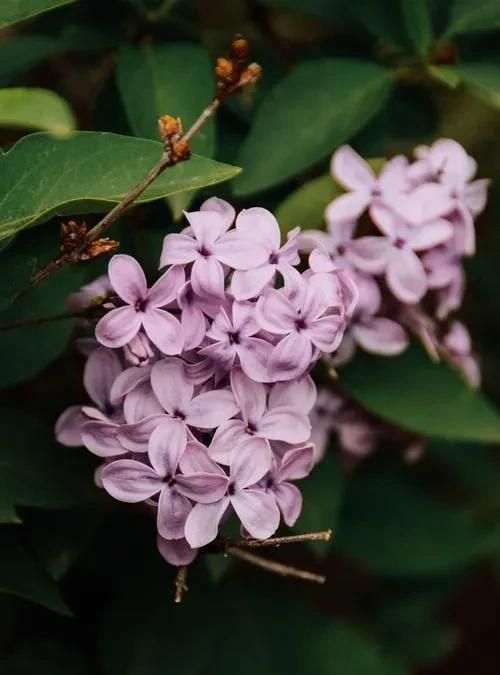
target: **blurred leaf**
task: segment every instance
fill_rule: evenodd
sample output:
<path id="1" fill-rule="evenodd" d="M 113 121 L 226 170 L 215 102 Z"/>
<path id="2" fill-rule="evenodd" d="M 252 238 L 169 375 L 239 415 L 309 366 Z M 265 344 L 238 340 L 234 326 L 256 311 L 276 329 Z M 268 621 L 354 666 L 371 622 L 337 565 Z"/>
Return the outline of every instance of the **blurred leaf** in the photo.
<path id="1" fill-rule="evenodd" d="M 317 16 L 328 21 L 334 22 L 337 29 L 339 24 L 346 22 L 346 5 L 345 0 L 309 0 L 306 2 L 303 0 L 263 0 L 262 4 L 269 7 L 309 15 Z"/>
<path id="2" fill-rule="evenodd" d="M 57 39 L 52 37 L 41 35 L 18 35 L 13 38 L 1 43 L 0 44 L 0 82 L 7 82 L 20 73 L 47 57 L 59 51 L 58 47 L 59 43 Z"/>
<path id="3" fill-rule="evenodd" d="M 11 526 L 1 526 L 0 531 L 0 546 L 2 553 L 0 557 L 0 592 L 19 596 L 65 616 L 71 616 L 71 612 L 65 603 L 57 586 L 46 573 L 41 566 L 24 546 L 21 541 L 19 529 Z"/>
<path id="4" fill-rule="evenodd" d="M 483 533 L 475 526 L 472 514 L 455 505 L 445 505 L 423 491 L 414 479 L 388 467 L 360 471 L 350 482 L 338 528 L 335 550 L 372 570 L 381 574 L 403 576 L 431 575 L 460 570 L 483 554 L 485 549 Z"/>
<path id="5" fill-rule="evenodd" d="M 452 6 L 450 11 L 448 25 L 445 32 L 445 37 L 450 37 L 464 33 L 486 31 L 500 27 L 500 3 L 496 0 L 453 0 Z"/>
<path id="6" fill-rule="evenodd" d="M 38 637 L 29 641 L 16 641 L 17 648 L 5 658 L 0 661 L 0 675 L 90 675 L 79 647 L 65 636 L 58 640 L 55 635 L 48 638 Z"/>
<path id="7" fill-rule="evenodd" d="M 0 29 L 17 22 L 34 17 L 46 11 L 74 3 L 77 0 L 4 0 L 0 8 Z"/>
<path id="8" fill-rule="evenodd" d="M 322 229 L 324 225 L 324 213 L 327 204 L 345 191 L 335 181 L 330 174 L 326 174 L 305 183 L 286 198 L 278 207 L 276 211 L 276 216 L 282 231 L 286 233 L 298 225 L 305 229 Z"/>
<path id="9" fill-rule="evenodd" d="M 334 536 L 340 509 L 344 498 L 345 482 L 345 477 L 340 465 L 338 452 L 328 452 L 322 461 L 313 471 L 311 475 L 298 484 L 303 497 L 303 508 L 300 516 L 294 528 L 299 533 L 319 531 L 329 529 L 334 530 Z M 319 555 L 328 553 L 329 545 L 324 543 L 308 542 L 313 551 Z"/>
<path id="10" fill-rule="evenodd" d="M 421 57 L 425 57 L 429 52 L 433 38 L 430 11 L 426 0 L 402 0 L 402 8 L 407 34 L 416 51 Z"/>
<path id="11" fill-rule="evenodd" d="M 500 441 L 500 414 L 481 393 L 468 388 L 460 376 L 444 364 L 433 364 L 420 347 L 413 346 L 400 356 L 388 358 L 360 355 L 350 364 L 341 370 L 338 384 L 343 391 L 370 411 L 386 420 L 418 433 L 438 438 L 485 443 Z"/>
<path id="12" fill-rule="evenodd" d="M 429 65 L 428 70 L 432 77 L 446 86 L 452 89 L 456 89 L 461 82 L 460 74 L 455 66 L 443 66 Z"/>
<path id="13" fill-rule="evenodd" d="M 371 62 L 352 59 L 318 59 L 300 63 L 272 89 L 259 108 L 252 128 L 240 152 L 238 161 L 245 168 L 242 176 L 235 182 L 234 190 L 237 195 L 247 195 L 276 185 L 297 174 L 332 153 L 336 146 L 347 140 L 363 127 L 382 107 L 390 91 L 392 79 L 390 71 Z"/>
<path id="14" fill-rule="evenodd" d="M 61 136 L 69 134 L 75 127 L 75 118 L 67 102 L 55 93 L 49 90 L 37 88 L 14 87 L 10 88 L 0 89 L 0 126 L 15 128 L 39 130 L 46 130 Z"/>
<path id="15" fill-rule="evenodd" d="M 354 20 L 358 22 L 362 27 L 372 35 L 378 38 L 383 42 L 393 47 L 407 49 L 408 43 L 405 27 L 405 21 L 400 0 L 363 0 L 362 9 L 358 3 L 347 2 L 346 5 Z"/>
<path id="16" fill-rule="evenodd" d="M 49 219 L 53 214 L 101 212 L 110 209 L 112 205 L 120 201 L 129 190 L 144 177 L 160 158 L 162 151 L 162 143 L 108 133 L 88 132 L 76 132 L 67 139 L 57 139 L 42 133 L 30 135 L 22 139 L 7 153 L 0 157 L 0 240 L 24 228 Z M 184 191 L 215 184 L 232 178 L 239 172 L 238 168 L 194 155 L 189 160 L 165 171 L 137 201 L 141 203 Z M 25 190 L 28 179 L 30 190 Z"/>
<path id="17" fill-rule="evenodd" d="M 497 108 L 500 108 L 500 60 L 498 63 L 490 62 L 479 62 L 458 64 L 455 68 L 461 78 L 465 87 L 473 94 L 487 103 Z"/>
<path id="18" fill-rule="evenodd" d="M 93 502 L 97 491 L 93 484 L 93 469 L 94 463 L 88 452 L 81 450 L 64 448 L 56 443 L 53 429 L 28 413 L 18 409 L 2 407 L 0 411 L 0 423 L 2 430 L 2 438 L 0 442 L 0 492 L 3 502 L 23 506 L 35 506 L 45 508 L 68 508 L 79 504 Z"/>
<path id="19" fill-rule="evenodd" d="M 212 65 L 204 50 L 193 44 L 181 43 L 155 46 L 149 44 L 139 47 L 126 46 L 121 48 L 118 57 L 117 81 L 132 130 L 136 136 L 159 140 L 158 125 L 158 118 L 166 114 L 181 118 L 185 131 L 191 126 L 211 100 L 214 90 L 214 79 Z M 191 143 L 192 150 L 209 158 L 214 154 L 214 123 L 211 119 L 196 136 Z"/>
<path id="20" fill-rule="evenodd" d="M 26 286 L 36 267 L 36 258 L 22 253 L 17 254 L 9 254 L 2 256 L 1 262 L 0 281 L 0 310 L 4 309 L 12 303 L 14 296 Z"/>
<path id="21" fill-rule="evenodd" d="M 158 140 L 158 118 L 166 114 L 181 118 L 185 131 L 189 128 L 212 99 L 215 85 L 212 65 L 205 51 L 194 44 L 180 43 L 156 46 L 148 44 L 138 48 L 126 46 L 119 51 L 117 76 L 118 86 L 132 130 L 136 136 Z M 215 129 L 214 120 L 210 119 L 193 139 L 190 145 L 193 151 L 211 158 L 214 153 Z M 174 219 L 178 219 L 195 194 L 191 192 L 169 197 Z"/>
<path id="22" fill-rule="evenodd" d="M 22 522 L 13 506 L 9 504 L 5 505 L 0 503 L 0 524 L 18 524 Z"/>

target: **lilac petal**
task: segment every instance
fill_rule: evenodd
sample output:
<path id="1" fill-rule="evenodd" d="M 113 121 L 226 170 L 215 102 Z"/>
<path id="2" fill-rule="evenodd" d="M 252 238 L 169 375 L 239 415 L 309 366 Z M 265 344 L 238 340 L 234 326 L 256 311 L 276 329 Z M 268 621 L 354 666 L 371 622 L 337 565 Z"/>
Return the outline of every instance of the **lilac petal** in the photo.
<path id="1" fill-rule="evenodd" d="M 276 266 L 271 264 L 265 264 L 250 270 L 235 270 L 231 282 L 231 291 L 236 300 L 246 300 L 258 296 L 269 283 L 273 280 L 276 270 Z"/>
<path id="2" fill-rule="evenodd" d="M 125 396 L 123 410 L 124 417 L 127 424 L 133 424 L 153 415 L 158 415 L 164 412 L 153 391 L 149 382 L 144 382 Z"/>
<path id="3" fill-rule="evenodd" d="M 224 232 L 230 228 L 235 218 L 235 210 L 231 204 L 224 200 L 216 197 L 212 197 L 204 201 L 200 207 L 200 211 L 213 211 L 219 214 L 222 230 Z"/>
<path id="4" fill-rule="evenodd" d="M 325 251 L 318 248 L 315 248 L 311 253 L 309 257 L 309 265 L 312 270 L 317 273 L 324 272 L 331 272 L 337 269 L 337 268 L 333 261 L 331 256 Z"/>
<path id="5" fill-rule="evenodd" d="M 185 363 L 184 366 L 187 378 L 189 382 L 195 385 L 202 384 L 212 377 L 214 373 L 214 365 L 209 358 L 203 359 L 193 363 Z"/>
<path id="6" fill-rule="evenodd" d="M 330 353 L 335 350 L 338 346 L 342 337 L 345 326 L 345 321 L 343 317 L 332 315 L 328 315 L 314 321 L 309 328 L 304 331 L 306 335 L 314 345 L 323 352 Z"/>
<path id="7" fill-rule="evenodd" d="M 111 457 L 126 453 L 126 451 L 118 437 L 118 431 L 120 427 L 111 423 L 99 421 L 91 421 L 84 424 L 82 428 L 82 440 L 84 445 L 93 453 L 101 457 Z"/>
<path id="8" fill-rule="evenodd" d="M 223 498 L 227 490 L 229 480 L 227 476 L 217 473 L 197 473 L 189 475 L 177 475 L 175 481 L 177 491 L 195 502 L 208 504 L 219 501 Z"/>
<path id="9" fill-rule="evenodd" d="M 248 490 L 238 490 L 231 496 L 231 503 L 242 524 L 252 537 L 258 539 L 265 539 L 271 536 L 278 529 L 280 518 L 280 514 L 275 500 L 273 496 L 262 491 L 258 490 Z"/>
<path id="10" fill-rule="evenodd" d="M 140 265 L 135 259 L 127 255 L 119 254 L 113 256 L 109 262 L 108 271 L 110 281 L 113 288 L 120 297 L 129 305 L 135 305 L 138 301 L 142 300 L 146 297 L 147 289 L 147 282 L 143 271 Z"/>
<path id="11" fill-rule="evenodd" d="M 330 167 L 332 175 L 346 188 L 352 190 L 359 190 L 365 188 L 372 188 L 376 183 L 376 178 L 369 164 L 357 153 L 349 145 L 343 145 L 337 149 L 332 158 Z"/>
<path id="12" fill-rule="evenodd" d="M 112 385 L 122 369 L 119 359 L 115 352 L 105 348 L 99 348 L 94 350 L 90 355 L 85 366 L 83 380 L 85 388 L 93 402 L 100 408 L 105 410 L 109 407 L 110 401 L 110 393 Z"/>
<path id="13" fill-rule="evenodd" d="M 421 262 L 414 252 L 410 249 L 402 249 L 400 250 L 395 250 L 390 259 L 387 267 L 386 276 L 387 284 L 392 292 L 401 302 L 412 304 L 419 302 L 425 294 L 427 289 L 427 284 L 425 271 Z"/>
<path id="14" fill-rule="evenodd" d="M 311 376 L 307 374 L 291 382 L 281 383 L 275 384 L 270 391 L 268 404 L 270 409 L 280 406 L 284 406 L 295 407 L 303 413 L 308 414 L 316 402 L 317 396 L 317 389 Z"/>
<path id="15" fill-rule="evenodd" d="M 298 488 L 290 483 L 285 482 L 276 486 L 274 490 L 274 494 L 278 507 L 282 514 L 285 524 L 290 527 L 294 525 L 298 518 L 302 509 L 302 496 Z"/>
<path id="16" fill-rule="evenodd" d="M 490 179 L 479 179 L 465 186 L 463 198 L 465 204 L 474 216 L 479 215 L 485 208 L 487 200 L 487 193 L 490 183 Z"/>
<path id="17" fill-rule="evenodd" d="M 266 440 L 254 437 L 233 448 L 230 461 L 230 476 L 231 482 L 241 490 L 256 483 L 271 469 L 272 455 L 269 445 Z"/>
<path id="18" fill-rule="evenodd" d="M 158 424 L 165 420 L 166 415 L 156 415 L 144 419 L 134 424 L 123 425 L 117 428 L 117 437 L 121 445 L 128 450 L 132 452 L 147 452 L 149 439 L 151 434 Z"/>
<path id="19" fill-rule="evenodd" d="M 185 283 L 185 275 L 183 267 L 177 265 L 172 267 L 161 276 L 149 290 L 147 294 L 147 298 L 148 306 L 157 307 L 163 307 L 169 304 L 175 298 L 180 287 Z"/>
<path id="20" fill-rule="evenodd" d="M 212 360 L 218 364 L 226 370 L 229 370 L 233 365 L 236 355 L 236 348 L 234 344 L 230 346 L 229 342 L 219 342 L 200 349 L 199 354 L 202 356 Z"/>
<path id="21" fill-rule="evenodd" d="M 379 274 L 384 270 L 388 261 L 392 247 L 389 240 L 385 237 L 370 236 L 366 236 L 353 241 L 349 253 L 349 258 L 359 270 L 372 274 Z"/>
<path id="22" fill-rule="evenodd" d="M 377 313 L 381 304 L 381 295 L 380 288 L 377 282 L 373 277 L 363 274 L 357 274 L 355 278 L 356 285 L 359 295 L 357 306 L 357 311 L 360 316 L 371 316 Z"/>
<path id="23" fill-rule="evenodd" d="M 77 405 L 67 408 L 59 417 L 55 426 L 55 435 L 58 442 L 66 446 L 73 447 L 83 446 L 82 435 L 82 428 L 83 424 L 89 421 L 87 416 L 82 411 L 82 407 Z"/>
<path id="24" fill-rule="evenodd" d="M 198 553 L 198 549 L 193 549 L 184 538 L 180 539 L 170 540 L 165 539 L 158 535 L 157 540 L 157 546 L 158 550 L 164 559 L 170 564 L 178 567 L 188 565 L 195 559 Z"/>
<path id="25" fill-rule="evenodd" d="M 280 242 L 281 236 L 279 224 L 273 214 L 266 209 L 259 207 L 254 207 L 242 210 L 237 217 L 235 227 L 239 235 L 256 241 L 264 245 L 269 252 L 276 252 L 280 247 Z"/>
<path id="26" fill-rule="evenodd" d="M 185 525 L 185 535 L 186 539 L 191 546 L 196 548 L 204 546 L 213 541 L 217 536 L 220 522 L 229 504 L 229 498 L 225 497 L 218 502 L 210 504 L 196 504 L 188 516 Z"/>
<path id="27" fill-rule="evenodd" d="M 174 233 L 168 235 L 164 238 L 162 251 L 160 259 L 160 268 L 166 265 L 188 264 L 194 261 L 198 256 L 199 243 L 194 238 L 183 234 Z"/>
<path id="28" fill-rule="evenodd" d="M 236 349 L 242 370 L 249 378 L 258 382 L 268 382 L 270 378 L 268 370 L 268 363 L 274 348 L 272 344 L 260 338 L 249 337 L 241 340 Z"/>
<path id="29" fill-rule="evenodd" d="M 256 425 L 263 415 L 266 408 L 266 389 L 263 384 L 256 382 L 251 379 L 239 368 L 234 368 L 231 373 L 231 387 L 242 414 L 243 420 L 248 424 Z"/>
<path id="30" fill-rule="evenodd" d="M 204 473 L 226 475 L 224 471 L 209 455 L 209 450 L 203 444 L 196 441 L 191 441 L 187 443 L 185 451 L 181 456 L 179 465 L 182 472 L 186 475 L 196 473 Z"/>
<path id="31" fill-rule="evenodd" d="M 182 361 L 175 359 L 163 359 L 155 364 L 151 372 L 151 385 L 158 399 L 166 411 L 173 415 L 178 410 L 183 411 L 191 400 L 193 395 L 194 388 L 192 383 L 187 376 Z"/>
<path id="32" fill-rule="evenodd" d="M 128 368 L 120 373 L 115 379 L 111 388 L 110 396 L 110 400 L 113 405 L 115 405 L 119 402 L 121 398 L 130 392 L 136 387 L 142 383 L 150 379 L 151 368 L 147 366 L 142 367 L 134 367 Z"/>
<path id="33" fill-rule="evenodd" d="M 305 335 L 296 333 L 287 336 L 278 343 L 273 350 L 268 365 L 269 374 L 272 381 L 280 381 L 289 380 L 301 376 L 309 368 L 312 358 L 312 348 L 311 343 Z"/>
<path id="34" fill-rule="evenodd" d="M 186 427 L 180 420 L 172 419 L 164 419 L 153 431 L 150 437 L 148 447 L 148 455 L 153 467 L 160 476 L 164 477 L 169 475 L 172 476 L 176 473 L 180 458 L 186 447 L 187 441 Z"/>
<path id="35" fill-rule="evenodd" d="M 238 332 L 241 337 L 249 337 L 260 331 L 260 328 L 256 320 L 255 313 L 255 303 L 243 301 L 241 302 L 235 301 L 232 306 L 232 317 L 234 330 Z"/>
<path id="36" fill-rule="evenodd" d="M 126 459 L 111 462 L 102 471 L 101 478 L 103 485 L 107 492 L 116 499 L 124 502 L 133 503 L 137 503 L 145 500 L 160 492 L 162 488 L 163 482 L 153 469 L 142 463 L 134 460 Z"/>
<path id="37" fill-rule="evenodd" d="M 231 453 L 234 448 L 243 441 L 248 439 L 249 435 L 245 432 L 246 424 L 241 420 L 231 420 L 219 426 L 216 430 L 211 443 L 208 449 L 208 453 L 212 459 L 221 464 L 228 465 L 230 464 Z"/>
<path id="38" fill-rule="evenodd" d="M 274 289 L 270 289 L 265 295 L 258 300 L 256 307 L 256 318 L 261 328 L 275 334 L 285 334 L 294 329 L 297 316 L 297 311 L 292 303 L 284 294 L 284 293 Z"/>
<path id="39" fill-rule="evenodd" d="M 386 204 L 380 202 L 376 202 L 370 206 L 370 215 L 376 227 L 385 235 L 393 239 L 397 236 L 397 233 L 402 224 L 406 223 L 406 219 L 405 219 Z"/>
<path id="40" fill-rule="evenodd" d="M 223 219 L 218 211 L 211 211 L 204 209 L 203 211 L 189 212 L 184 212 L 199 245 L 204 248 L 211 250 L 214 244 L 223 231 Z"/>
<path id="41" fill-rule="evenodd" d="M 463 252 L 464 255 L 470 256 L 474 255 L 476 248 L 476 241 L 474 219 L 468 209 L 458 204 L 455 213 L 452 219 L 455 230 L 455 239 L 459 252 Z"/>
<path id="42" fill-rule="evenodd" d="M 408 241 L 408 245 L 415 251 L 422 251 L 433 247 L 443 243 L 453 236 L 453 227 L 448 221 L 440 219 L 420 226 L 413 231 Z"/>
<path id="43" fill-rule="evenodd" d="M 359 191 L 346 193 L 334 199 L 327 207 L 325 213 L 325 217 L 329 225 L 331 226 L 337 223 L 356 221 L 369 205 L 371 201 L 371 192 L 367 189 L 360 189 Z"/>
<path id="44" fill-rule="evenodd" d="M 231 391 L 224 390 L 215 390 L 202 393 L 192 399 L 184 410 L 186 424 L 203 429 L 212 429 L 218 426 L 233 416 L 238 412 L 238 405 Z"/>
<path id="45" fill-rule="evenodd" d="M 157 525 L 158 533 L 166 539 L 177 539 L 184 538 L 184 527 L 188 516 L 192 508 L 190 501 L 184 496 L 176 492 L 175 488 L 170 488 L 163 483 L 164 486 L 159 499 L 157 517 Z"/>
<path id="46" fill-rule="evenodd" d="M 274 408 L 265 414 L 260 421 L 258 427 L 259 433 L 266 438 L 272 440 L 279 440 L 291 443 L 300 443 L 304 442 L 309 438 L 311 431 L 311 427 L 308 416 L 295 408 L 286 406 Z"/>
<path id="47" fill-rule="evenodd" d="M 174 355 L 182 352 L 184 345 L 184 337 L 181 324 L 173 315 L 164 310 L 156 308 L 148 308 L 143 317 L 143 326 L 146 333 L 150 339 L 158 348 L 163 353 L 169 355 Z"/>
<path id="48" fill-rule="evenodd" d="M 127 306 L 114 309 L 103 316 L 97 324 L 95 330 L 96 339 L 103 345 L 107 347 L 114 348 L 122 347 L 129 342 L 137 333 L 141 326 L 141 314 L 130 306 Z"/>
<path id="49" fill-rule="evenodd" d="M 207 326 L 203 312 L 197 306 L 187 306 L 182 310 L 181 317 L 181 324 L 185 342 L 184 347 L 187 351 L 193 349 L 199 346 L 202 342 L 205 336 Z"/>
<path id="50" fill-rule="evenodd" d="M 432 145 L 429 151 L 428 158 L 432 165 L 435 171 L 440 173 L 440 181 L 446 184 L 454 186 L 461 185 L 472 178 L 476 170 L 475 162 L 468 156 L 465 150 L 459 143 L 452 139 L 441 139 Z"/>
<path id="51" fill-rule="evenodd" d="M 243 237 L 235 231 L 231 231 L 220 238 L 214 246 L 214 256 L 222 263 L 234 269 L 246 270 L 259 266 L 267 262 L 269 254 L 265 246 L 247 236 Z"/>
<path id="52" fill-rule="evenodd" d="M 218 260 L 212 256 L 207 257 L 200 257 L 196 259 L 193 265 L 191 273 L 191 282 L 194 292 L 201 297 L 206 297 L 223 298 L 224 292 L 224 272 L 222 267 Z"/>
<path id="53" fill-rule="evenodd" d="M 312 444 L 308 444 L 302 447 L 289 450 L 283 457 L 278 472 L 278 476 L 280 481 L 296 480 L 304 478 L 309 475 L 314 465 L 314 448 Z"/>
<path id="54" fill-rule="evenodd" d="M 358 344 L 367 352 L 388 356 L 396 355 L 404 351 L 408 345 L 408 337 L 404 329 L 394 321 L 380 317 L 375 317 L 365 324 L 357 324 L 352 327 L 353 334 Z"/>

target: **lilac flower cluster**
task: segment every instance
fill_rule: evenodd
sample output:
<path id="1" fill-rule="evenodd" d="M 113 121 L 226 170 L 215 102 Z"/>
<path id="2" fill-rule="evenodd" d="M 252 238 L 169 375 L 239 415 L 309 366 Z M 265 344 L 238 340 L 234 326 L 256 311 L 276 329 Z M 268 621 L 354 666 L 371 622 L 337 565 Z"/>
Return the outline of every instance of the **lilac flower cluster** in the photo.
<path id="1" fill-rule="evenodd" d="M 314 273 L 325 273 L 340 268 L 350 274 L 359 291 L 359 300 L 336 363 L 351 359 L 357 346 L 369 352 L 390 356 L 402 352 L 408 344 L 408 331 L 416 334 L 430 350 L 445 356 L 462 370 L 474 386 L 479 384 L 479 371 L 470 350 L 470 341 L 465 327 L 447 323 L 451 314 L 461 306 L 465 283 L 463 259 L 475 253 L 475 235 L 474 220 L 485 207 L 489 180 L 472 180 L 476 172 L 476 163 L 457 142 L 443 138 L 429 147 L 421 146 L 415 150 L 416 161 L 410 162 L 403 156 L 394 157 L 384 165 L 379 175 L 349 146 L 340 147 L 332 157 L 331 170 L 334 178 L 346 189 L 346 193 L 333 200 L 325 209 L 329 232 L 309 231 L 301 236 L 301 246 L 310 251 L 310 266 Z"/>
<path id="2" fill-rule="evenodd" d="M 150 288 L 137 261 L 126 255 L 114 255 L 109 264 L 109 278 L 101 278 L 72 298 L 73 306 L 90 304 L 94 293 L 104 295 L 104 314 L 95 327 L 95 341 L 85 342 L 84 384 L 92 404 L 68 408 L 55 425 L 58 441 L 71 446 L 83 445 L 103 460 L 95 480 L 116 499 L 131 503 L 142 503 L 156 514 L 159 551 L 171 564 L 189 564 L 199 549 L 217 538 L 221 524 L 233 513 L 240 519 L 243 537 L 270 538 L 282 520 L 291 527 L 301 511 L 302 497 L 294 482 L 308 475 L 315 461 L 309 416 L 317 395 L 309 371 L 316 360 L 337 350 L 356 305 L 358 291 L 347 273 L 335 268 L 298 270 L 300 229 L 293 230 L 282 247 L 278 221 L 264 208 L 250 208 L 237 215 L 228 203 L 212 197 L 198 211 L 185 214 L 190 225 L 183 232 L 165 236 L 160 262 L 161 276 Z"/>

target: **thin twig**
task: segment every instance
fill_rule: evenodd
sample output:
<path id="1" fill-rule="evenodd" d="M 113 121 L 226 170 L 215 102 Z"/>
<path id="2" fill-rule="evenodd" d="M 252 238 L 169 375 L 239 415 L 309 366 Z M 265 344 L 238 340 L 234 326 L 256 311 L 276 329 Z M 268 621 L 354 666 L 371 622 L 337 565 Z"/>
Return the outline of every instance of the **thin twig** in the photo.
<path id="1" fill-rule="evenodd" d="M 308 541 L 329 541 L 333 535 L 332 530 L 329 530 L 317 532 L 279 537 L 275 537 L 264 540 L 248 539 L 241 539 L 232 544 L 243 548 L 251 548 L 279 546 L 283 544 L 298 543 Z"/>
<path id="2" fill-rule="evenodd" d="M 249 64 L 245 61 L 248 51 L 248 43 L 237 35 L 231 46 L 231 60 L 218 59 L 218 65 L 215 70 L 217 77 L 217 94 L 187 131 L 175 139 L 175 148 L 171 139 L 164 139 L 164 150 L 158 162 L 138 184 L 130 190 L 120 202 L 93 227 L 86 234 L 80 244 L 71 251 L 61 253 L 33 276 L 27 287 L 15 297 L 20 296 L 46 279 L 59 269 L 67 264 L 78 261 L 91 243 L 101 238 L 103 234 L 144 192 L 165 170 L 189 158 L 189 143 L 205 124 L 214 114 L 227 97 L 255 82 L 261 74 L 260 66 L 256 64 Z M 237 55 L 241 53 L 244 59 Z"/>
<path id="3" fill-rule="evenodd" d="M 184 590 L 185 591 L 189 590 L 186 584 L 188 571 L 188 566 L 181 566 L 178 570 L 175 579 L 175 593 L 174 602 L 178 604 L 182 602 Z"/>
<path id="4" fill-rule="evenodd" d="M 283 576 L 296 578 L 321 584 L 325 583 L 327 577 L 273 561 L 267 559 L 235 546 L 231 546 L 225 551 L 229 554 L 244 561 L 273 573 Z"/>
<path id="5" fill-rule="evenodd" d="M 63 313 L 55 315 L 42 317 L 29 318 L 9 323 L 0 324 L 0 332 L 8 331 L 20 328 L 33 326 L 46 323 L 50 323 L 65 320 L 79 318 L 91 318 L 87 312 L 81 312 L 79 313 Z"/>

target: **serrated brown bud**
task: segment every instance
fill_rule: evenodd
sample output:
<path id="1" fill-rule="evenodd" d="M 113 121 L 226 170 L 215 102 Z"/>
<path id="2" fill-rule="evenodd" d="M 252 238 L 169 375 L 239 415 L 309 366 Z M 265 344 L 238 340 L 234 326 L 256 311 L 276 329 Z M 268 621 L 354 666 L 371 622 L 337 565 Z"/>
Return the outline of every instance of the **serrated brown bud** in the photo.
<path id="1" fill-rule="evenodd" d="M 79 247 L 83 242 L 87 233 L 87 226 L 85 223 L 79 224 L 74 221 L 69 221 L 65 223 L 61 223 L 60 233 L 61 239 L 61 244 L 60 249 L 62 254 L 70 253 Z"/>
<path id="2" fill-rule="evenodd" d="M 230 60 L 221 57 L 217 59 L 215 70 L 215 74 L 218 80 L 225 82 L 231 82 L 234 75 L 234 65 Z"/>
<path id="3" fill-rule="evenodd" d="M 248 61 L 250 53 L 249 42 L 244 38 L 240 35 L 236 35 L 232 43 L 230 52 L 231 58 L 236 59 L 242 61 Z"/>
<path id="4" fill-rule="evenodd" d="M 102 238 L 91 242 L 88 245 L 78 256 L 78 261 L 86 261 L 91 260 L 106 254 L 114 252 L 119 246 L 119 242 L 106 238 Z"/>
<path id="5" fill-rule="evenodd" d="M 172 143 L 170 147 L 171 158 L 175 164 L 182 161 L 189 159 L 190 155 L 190 150 L 188 142 L 183 140 L 179 140 L 179 141 Z"/>
<path id="6" fill-rule="evenodd" d="M 244 86 L 250 84 L 254 84 L 261 77 L 262 73 L 262 68 L 259 64 L 255 63 L 251 63 L 242 73 L 240 79 L 240 86 Z"/>
<path id="7" fill-rule="evenodd" d="M 176 136 L 182 136 L 182 123 L 180 119 L 169 115 L 164 115 L 159 118 L 158 123 L 159 133 L 162 141 L 165 142 L 171 139 Z"/>

